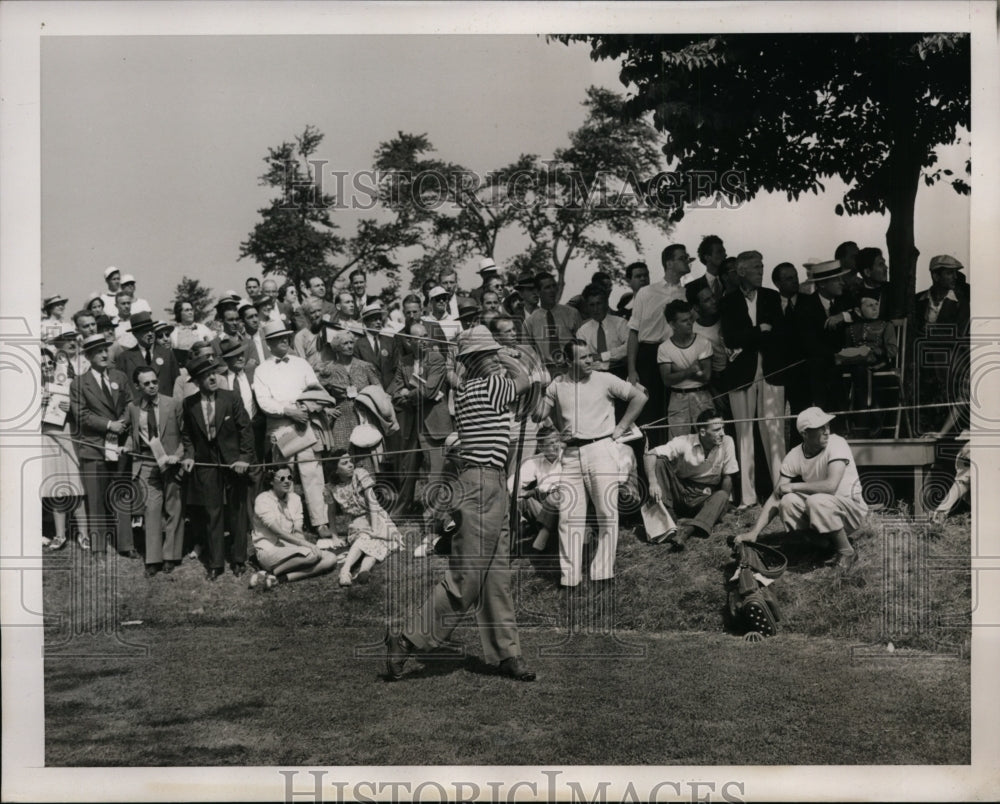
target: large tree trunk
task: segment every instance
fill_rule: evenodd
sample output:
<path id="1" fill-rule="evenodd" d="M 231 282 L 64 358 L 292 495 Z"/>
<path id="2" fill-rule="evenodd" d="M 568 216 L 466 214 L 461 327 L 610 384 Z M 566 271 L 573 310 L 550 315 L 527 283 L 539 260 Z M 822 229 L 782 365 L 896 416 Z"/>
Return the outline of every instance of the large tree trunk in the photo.
<path id="1" fill-rule="evenodd" d="M 918 252 L 915 245 L 914 219 L 916 195 L 920 176 L 920 164 L 896 164 L 890 168 L 891 188 L 886 197 L 886 207 L 891 218 L 886 234 L 889 271 L 889 304 L 893 318 L 908 317 L 913 313 Z"/>

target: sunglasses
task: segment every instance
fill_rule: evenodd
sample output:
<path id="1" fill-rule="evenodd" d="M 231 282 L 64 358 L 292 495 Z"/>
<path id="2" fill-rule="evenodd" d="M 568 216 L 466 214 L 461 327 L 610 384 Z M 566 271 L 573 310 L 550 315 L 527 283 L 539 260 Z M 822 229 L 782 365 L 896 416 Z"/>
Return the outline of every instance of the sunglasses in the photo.
<path id="1" fill-rule="evenodd" d="M 289 473 L 289 475 L 277 475 L 273 478 L 277 481 L 284 482 L 292 481 L 292 477 Z"/>

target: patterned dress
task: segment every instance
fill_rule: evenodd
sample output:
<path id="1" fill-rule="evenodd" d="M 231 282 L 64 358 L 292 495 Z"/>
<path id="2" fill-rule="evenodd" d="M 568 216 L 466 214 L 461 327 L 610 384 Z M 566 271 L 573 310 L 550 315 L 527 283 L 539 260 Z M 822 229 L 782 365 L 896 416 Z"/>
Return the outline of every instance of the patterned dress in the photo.
<path id="1" fill-rule="evenodd" d="M 377 504 L 373 512 L 374 530 L 368 516 L 368 505 L 365 494 L 368 489 L 373 489 L 375 484 L 371 475 L 364 468 L 356 467 L 351 481 L 333 484 L 330 488 L 331 495 L 338 508 L 339 513 L 335 520 L 337 532 L 342 532 L 344 525 L 343 519 L 347 519 L 347 539 L 350 544 L 358 543 L 364 554 L 372 557 L 379 561 L 384 561 L 388 554 L 402 546 L 403 542 L 402 536 L 383 508 Z"/>

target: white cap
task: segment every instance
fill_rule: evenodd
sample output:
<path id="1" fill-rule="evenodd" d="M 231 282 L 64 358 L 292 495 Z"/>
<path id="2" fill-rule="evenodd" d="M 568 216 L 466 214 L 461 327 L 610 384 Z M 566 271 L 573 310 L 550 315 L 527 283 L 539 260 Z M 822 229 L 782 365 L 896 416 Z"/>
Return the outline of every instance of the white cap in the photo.
<path id="1" fill-rule="evenodd" d="M 121 284 L 123 285 L 129 283 L 135 283 L 136 281 L 134 276 L 127 273 L 121 276 Z"/>
<path id="2" fill-rule="evenodd" d="M 833 420 L 834 416 L 825 412 L 819 407 L 813 406 L 806 409 L 799 413 L 796 419 L 796 429 L 801 434 L 807 429 L 819 428 Z"/>
<path id="3" fill-rule="evenodd" d="M 104 271 L 104 275 L 105 281 L 114 273 L 120 273 L 120 271 L 117 267 L 113 266 L 108 266 Z"/>

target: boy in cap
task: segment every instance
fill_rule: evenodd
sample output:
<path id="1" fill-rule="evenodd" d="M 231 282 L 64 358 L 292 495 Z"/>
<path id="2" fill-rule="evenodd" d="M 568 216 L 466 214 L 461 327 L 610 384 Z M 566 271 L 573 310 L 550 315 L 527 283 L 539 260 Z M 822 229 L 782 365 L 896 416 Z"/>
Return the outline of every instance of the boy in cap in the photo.
<path id="1" fill-rule="evenodd" d="M 104 312 L 112 317 L 115 313 L 117 295 L 121 288 L 121 274 L 118 268 L 114 266 L 110 266 L 105 269 L 103 274 L 107 289 L 106 293 L 101 293 L 100 297 L 104 305 Z"/>
<path id="2" fill-rule="evenodd" d="M 914 318 L 917 338 L 929 341 L 924 347 L 938 356 L 930 366 L 919 358 L 925 353 L 918 349 L 915 356 L 915 368 L 921 403 L 955 403 L 943 413 L 941 408 L 933 408 L 920 412 L 923 425 L 937 429 L 931 436 L 940 437 L 958 429 L 959 416 L 968 408 L 970 306 L 968 296 L 958 292 L 958 277 L 964 267 L 960 261 L 949 255 L 937 255 L 930 260 L 932 287 L 916 295 Z M 942 353 L 948 353 L 948 359 L 941 359 Z"/>
<path id="3" fill-rule="evenodd" d="M 144 312 L 151 313 L 151 308 L 148 301 L 137 296 L 136 291 L 136 280 L 134 276 L 130 274 L 124 274 L 121 278 L 121 289 L 130 294 L 133 298 L 131 312 L 134 313 Z"/>
<path id="4" fill-rule="evenodd" d="M 858 471 L 851 449 L 845 439 L 830 432 L 829 422 L 835 417 L 818 407 L 810 407 L 800 413 L 796 420 L 796 427 L 802 438 L 802 443 L 787 454 L 781 466 L 781 480 L 763 507 L 751 532 L 736 537 L 735 543 L 756 541 L 760 533 L 774 516 L 780 515 L 786 531 L 812 530 L 827 538 L 837 552 L 826 564 L 847 574 L 858 560 L 858 554 L 849 537 L 859 526 L 868 509 L 863 497 Z"/>
<path id="5" fill-rule="evenodd" d="M 107 541 L 113 541 L 119 553 L 128 558 L 138 558 L 138 553 L 134 550 L 130 513 L 126 504 L 127 494 L 111 492 L 119 482 L 129 483 L 126 472 L 126 460 L 122 452 L 128 429 L 125 413 L 128 402 L 128 379 L 122 372 L 110 367 L 108 342 L 101 334 L 94 334 L 83 340 L 83 350 L 91 364 L 89 370 L 72 381 L 70 391 L 71 411 L 78 428 L 75 445 L 86 495 L 88 530 L 87 538 L 81 541 L 81 546 L 93 548 L 95 559 L 104 560 Z"/>

